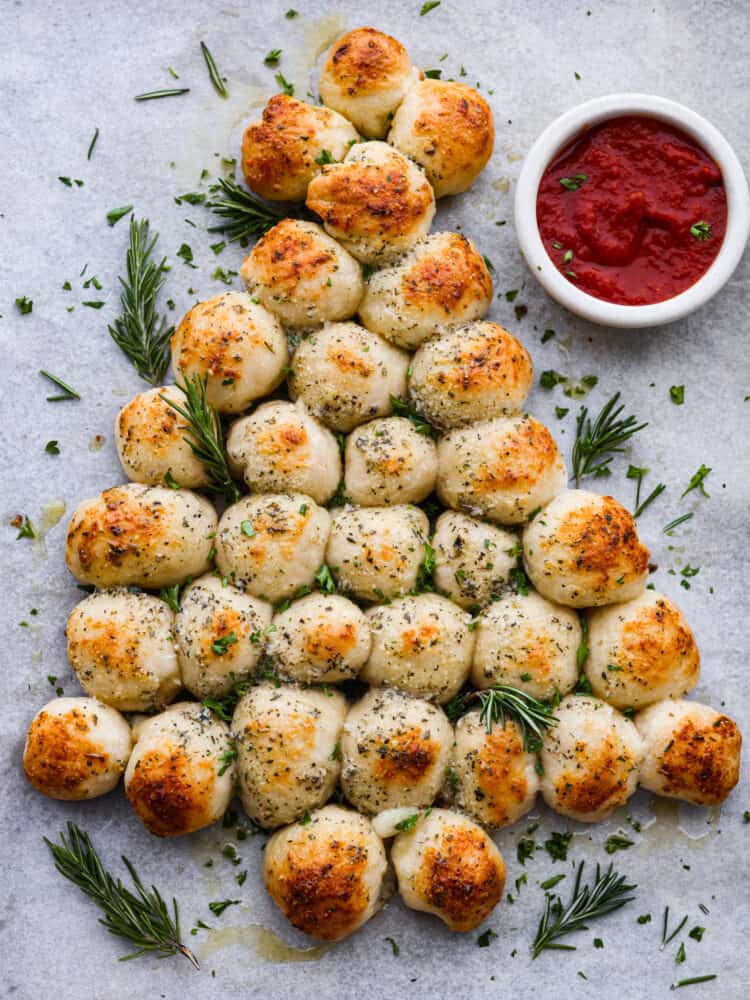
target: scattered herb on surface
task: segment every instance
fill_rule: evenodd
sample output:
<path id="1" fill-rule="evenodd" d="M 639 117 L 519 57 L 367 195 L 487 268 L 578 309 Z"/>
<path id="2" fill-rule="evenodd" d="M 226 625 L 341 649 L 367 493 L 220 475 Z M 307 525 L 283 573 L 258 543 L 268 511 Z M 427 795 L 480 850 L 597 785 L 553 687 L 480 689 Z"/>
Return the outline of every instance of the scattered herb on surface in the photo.
<path id="1" fill-rule="evenodd" d="M 394 938 L 389 936 L 383 939 L 390 944 L 392 951 L 393 957 L 399 957 L 400 953 L 400 949 L 398 944 Z"/>
<path id="2" fill-rule="evenodd" d="M 677 386 L 677 385 L 670 387 L 669 392 L 671 401 L 677 405 L 681 405 L 684 404 L 685 392 L 685 384 Z"/>
<path id="3" fill-rule="evenodd" d="M 15 304 L 21 314 L 26 315 L 30 314 L 33 310 L 33 300 L 32 300 L 25 296 L 15 298 Z"/>
<path id="4" fill-rule="evenodd" d="M 295 89 L 293 84 L 284 77 L 283 73 L 279 71 L 275 75 L 274 79 L 283 93 L 288 96 L 294 96 Z"/>
<path id="5" fill-rule="evenodd" d="M 263 60 L 265 65 L 270 66 L 274 66 L 278 65 L 282 53 L 282 49 L 273 49 L 267 53 Z"/>
<path id="6" fill-rule="evenodd" d="M 39 374 L 43 376 L 59 389 L 62 390 L 60 394 L 46 397 L 47 401 L 62 401 L 81 398 L 78 392 L 58 377 L 44 370 L 40 370 Z"/>
<path id="7" fill-rule="evenodd" d="M 420 16 L 423 16 L 427 14 L 431 11 L 440 6 L 441 0 L 427 0 L 422 6 L 419 12 Z"/>
<path id="8" fill-rule="evenodd" d="M 711 468 L 701 464 L 698 470 L 691 478 L 685 491 L 680 495 L 683 499 L 687 494 L 696 489 L 705 497 L 710 497 L 705 488 L 704 484 L 705 480 L 712 470 Z"/>
<path id="9" fill-rule="evenodd" d="M 208 71 L 211 82 L 218 95 L 226 99 L 229 95 L 225 83 L 219 71 L 213 56 L 204 41 L 200 42 L 201 49 Z"/>
<path id="10" fill-rule="evenodd" d="M 47 442 L 45 446 L 45 452 L 52 455 L 60 455 L 59 441 L 53 439 Z"/>
<path id="11" fill-rule="evenodd" d="M 208 905 L 210 911 L 216 916 L 220 916 L 228 907 L 239 904 L 241 900 L 224 899 L 226 900 L 211 902 Z"/>
<path id="12" fill-rule="evenodd" d="M 496 939 L 498 935 L 493 929 L 489 928 L 477 936 L 476 942 L 478 947 L 488 947 L 492 940 Z"/>
<path id="13" fill-rule="evenodd" d="M 573 837 L 572 831 L 562 832 L 553 831 L 548 839 L 544 841 L 544 847 L 553 861 L 566 861 L 569 847 Z"/>
<path id="14" fill-rule="evenodd" d="M 87 153 L 87 160 L 90 161 L 92 157 L 94 150 L 100 134 L 100 130 L 97 126 L 89 145 Z"/>
<path id="15" fill-rule="evenodd" d="M 669 990 L 673 990 L 687 986 L 703 983 L 717 979 L 717 974 L 709 974 L 707 975 L 697 976 L 681 980 L 671 985 Z"/>
<path id="16" fill-rule="evenodd" d="M 140 102 L 169 97 L 178 96 L 189 92 L 189 88 L 168 88 L 144 93 L 135 96 L 134 100 Z"/>
<path id="17" fill-rule="evenodd" d="M 662 530 L 663 533 L 668 534 L 674 529 L 680 525 L 693 518 L 693 513 L 691 512 L 682 515 L 667 524 Z"/>
<path id="18" fill-rule="evenodd" d="M 619 833 L 611 835 L 605 840 L 604 849 L 608 854 L 613 854 L 618 851 L 627 849 L 634 845 L 634 841 L 630 839 L 625 835 L 620 832 Z"/>

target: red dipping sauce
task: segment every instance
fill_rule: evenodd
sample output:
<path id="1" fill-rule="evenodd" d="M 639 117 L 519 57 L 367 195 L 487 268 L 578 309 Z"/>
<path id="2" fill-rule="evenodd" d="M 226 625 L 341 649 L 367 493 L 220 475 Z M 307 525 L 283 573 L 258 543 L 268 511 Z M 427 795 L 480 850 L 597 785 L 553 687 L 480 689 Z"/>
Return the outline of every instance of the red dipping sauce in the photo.
<path id="1" fill-rule="evenodd" d="M 726 194 L 720 168 L 700 146 L 684 132 L 654 118 L 622 115 L 585 131 L 550 162 L 539 184 L 537 199 L 537 223 L 546 251 L 560 272 L 582 291 L 611 303 L 642 305 L 665 301 L 690 287 L 707 271 L 719 252 L 725 233 L 727 217 Z"/>

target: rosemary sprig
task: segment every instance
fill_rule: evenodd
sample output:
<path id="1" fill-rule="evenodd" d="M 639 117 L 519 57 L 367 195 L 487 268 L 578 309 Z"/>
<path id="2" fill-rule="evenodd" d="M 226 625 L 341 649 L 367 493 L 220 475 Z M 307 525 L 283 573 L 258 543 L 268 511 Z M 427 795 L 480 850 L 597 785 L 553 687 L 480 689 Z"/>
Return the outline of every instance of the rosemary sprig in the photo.
<path id="1" fill-rule="evenodd" d="M 54 858 L 56 869 L 96 903 L 106 915 L 100 921 L 109 932 L 132 943 L 136 950 L 120 958 L 127 961 L 150 951 L 161 957 L 183 954 L 198 970 L 199 964 L 194 955 L 181 941 L 177 902 L 172 899 L 172 913 L 154 885 L 146 890 L 129 860 L 124 855 L 122 859 L 132 878 L 136 892 L 131 891 L 105 869 L 87 834 L 69 821 L 67 839 L 64 833 L 60 834 L 60 845 L 44 839 Z"/>
<path id="2" fill-rule="evenodd" d="M 603 874 L 598 863 L 593 886 L 581 884 L 584 861 L 578 867 L 575 884 L 569 902 L 564 906 L 559 896 L 548 895 L 545 906 L 532 947 L 532 958 L 537 958 L 544 949 L 567 950 L 576 950 L 575 946 L 557 943 L 560 938 L 574 932 L 588 929 L 587 922 L 615 911 L 634 898 L 630 893 L 638 886 L 626 883 L 626 876 L 619 875 L 613 868 L 612 863 Z"/>
<path id="3" fill-rule="evenodd" d="M 113 339 L 133 363 L 139 375 L 154 386 L 161 383 L 169 362 L 169 341 L 174 329 L 156 310 L 156 300 L 165 280 L 165 257 L 157 265 L 151 258 L 159 233 L 150 234 L 148 221 L 130 218 L 129 247 L 126 260 L 127 278 L 120 277 L 122 314 L 108 329 Z"/>
<path id="4" fill-rule="evenodd" d="M 575 440 L 572 453 L 572 465 L 575 482 L 577 487 L 583 478 L 591 475 L 602 476 L 609 474 L 609 466 L 615 454 L 625 451 L 622 445 L 638 432 L 647 426 L 647 422 L 639 424 L 634 416 L 620 417 L 625 405 L 617 405 L 621 394 L 617 392 L 603 407 L 593 423 L 589 417 L 587 407 L 582 406 L 577 419 Z"/>
<path id="5" fill-rule="evenodd" d="M 230 179 L 221 178 L 210 189 L 213 196 L 206 202 L 206 206 L 224 221 L 209 228 L 210 232 L 220 231 L 232 242 L 263 234 L 277 224 L 281 219 L 289 216 L 290 212 L 284 212 L 263 202 Z"/>
<path id="6" fill-rule="evenodd" d="M 217 411 L 207 403 L 206 394 L 208 377 L 196 374 L 176 384 L 184 392 L 186 399 L 184 406 L 175 402 L 162 394 L 161 398 L 188 422 L 187 432 L 185 437 L 197 459 L 204 464 L 212 487 L 223 494 L 229 503 L 236 503 L 242 495 L 232 477 L 225 448 L 224 435 L 220 417 Z"/>
<path id="7" fill-rule="evenodd" d="M 216 91 L 221 97 L 226 98 L 229 96 L 226 86 L 213 57 L 205 42 L 201 41 L 201 49 L 209 74 L 212 83 Z"/>
<path id="8" fill-rule="evenodd" d="M 557 726 L 558 720 L 551 707 L 524 691 L 508 685 L 496 685 L 487 689 L 474 692 L 468 696 L 468 700 L 477 700 L 481 703 L 480 721 L 486 725 L 487 732 L 491 733 L 495 725 L 500 724 L 505 728 L 507 719 L 511 719 L 517 723 L 521 731 L 524 751 L 536 753 L 541 747 L 545 730 Z"/>

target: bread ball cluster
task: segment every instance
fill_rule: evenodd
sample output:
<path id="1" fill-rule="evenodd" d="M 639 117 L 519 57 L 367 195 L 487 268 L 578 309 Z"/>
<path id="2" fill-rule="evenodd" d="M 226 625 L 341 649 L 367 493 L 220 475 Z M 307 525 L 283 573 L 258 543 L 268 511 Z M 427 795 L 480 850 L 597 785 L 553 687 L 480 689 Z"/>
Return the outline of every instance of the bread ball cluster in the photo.
<path id="1" fill-rule="evenodd" d="M 242 165 L 248 187 L 264 198 L 305 202 L 321 222 L 283 219 L 257 242 L 241 266 L 242 291 L 229 291 L 192 306 L 171 337 L 174 383 L 140 393 L 117 415 L 116 444 L 126 481 L 79 505 L 68 527 L 66 559 L 74 578 L 95 590 L 72 609 L 66 629 L 69 659 L 87 697 L 53 699 L 30 722 L 22 763 L 32 786 L 55 799 L 87 799 L 110 792 L 124 774 L 125 796 L 150 833 L 165 837 L 190 833 L 220 820 L 236 792 L 249 819 L 273 833 L 264 850 L 264 882 L 273 899 L 295 928 L 325 941 L 344 939 L 372 917 L 392 890 L 391 867 L 404 903 L 466 933 L 479 925 L 503 897 L 506 865 L 487 832 L 516 823 L 541 796 L 557 813 L 585 823 L 605 819 L 641 786 L 655 793 L 711 806 L 723 801 L 737 783 L 741 738 L 735 722 L 706 705 L 683 700 L 698 681 L 700 661 L 696 640 L 677 605 L 646 586 L 649 556 L 630 513 L 612 497 L 568 488 L 565 463 L 548 428 L 523 409 L 533 381 L 530 354 L 510 332 L 485 318 L 494 290 L 486 262 L 469 238 L 450 232 L 429 233 L 437 198 L 467 190 L 491 155 L 495 127 L 485 99 L 465 84 L 424 79 L 398 40 L 364 27 L 339 38 L 327 55 L 320 80 L 323 108 L 277 94 L 243 136 Z M 238 490 L 220 512 L 203 493 L 212 481 L 180 409 L 195 378 L 203 382 Z M 483 697 L 507 687 L 552 705 L 552 723 L 535 743 L 512 716 L 488 723 Z"/>

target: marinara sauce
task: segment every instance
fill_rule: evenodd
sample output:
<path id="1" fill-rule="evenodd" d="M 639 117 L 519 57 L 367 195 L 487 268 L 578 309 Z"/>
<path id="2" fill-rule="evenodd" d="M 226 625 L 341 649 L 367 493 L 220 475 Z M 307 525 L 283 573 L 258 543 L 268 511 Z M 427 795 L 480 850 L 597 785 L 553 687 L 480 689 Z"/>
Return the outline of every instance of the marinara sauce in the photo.
<path id="1" fill-rule="evenodd" d="M 556 156 L 544 172 L 537 194 L 537 223 L 542 240 L 554 265 L 577 287 L 597 298 L 618 304 L 641 305 L 667 300 L 691 286 L 704 274 L 719 253 L 726 229 L 727 205 L 721 170 L 708 154 L 683 131 L 650 117 L 624 116 L 611 119 L 582 133 Z"/>

